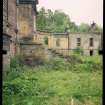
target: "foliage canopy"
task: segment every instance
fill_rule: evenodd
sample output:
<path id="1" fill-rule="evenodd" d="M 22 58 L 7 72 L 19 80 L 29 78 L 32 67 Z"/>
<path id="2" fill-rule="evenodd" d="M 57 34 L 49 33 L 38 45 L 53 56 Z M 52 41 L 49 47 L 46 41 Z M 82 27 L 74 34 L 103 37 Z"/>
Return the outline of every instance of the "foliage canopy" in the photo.
<path id="1" fill-rule="evenodd" d="M 72 21 L 71 20 L 69 16 L 60 10 L 55 10 L 54 12 L 50 10 L 51 9 L 46 10 L 43 8 L 42 7 L 39 11 L 37 18 L 37 28 L 38 30 L 42 30 L 46 31 L 44 30 L 51 32 L 65 32 L 66 27 L 70 32 L 90 32 L 92 31 L 91 29 L 91 25 L 84 23 L 79 24 L 81 25 L 76 25 L 76 23 Z M 102 32 L 102 28 L 96 24 L 96 27 L 93 31 L 96 32 Z"/>

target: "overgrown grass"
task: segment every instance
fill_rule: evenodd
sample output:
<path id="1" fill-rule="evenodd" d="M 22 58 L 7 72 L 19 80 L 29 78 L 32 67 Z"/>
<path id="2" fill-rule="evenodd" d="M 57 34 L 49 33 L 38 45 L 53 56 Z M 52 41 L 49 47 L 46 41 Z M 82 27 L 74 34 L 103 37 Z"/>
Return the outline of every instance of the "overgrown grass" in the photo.
<path id="1" fill-rule="evenodd" d="M 79 63 L 73 64 L 60 58 L 54 58 L 45 64 L 44 65 L 40 65 L 33 67 L 28 67 L 30 66 L 20 64 L 16 59 L 13 59 L 11 65 L 11 70 L 8 74 L 7 78 L 3 83 L 3 105 L 70 105 L 72 97 L 74 101 L 74 105 L 85 105 L 83 104 L 92 105 L 102 105 L 102 58 L 98 56 L 92 57 L 83 57 L 79 56 L 78 59 L 82 60 L 83 63 Z M 98 67 L 96 66 L 98 63 Z"/>

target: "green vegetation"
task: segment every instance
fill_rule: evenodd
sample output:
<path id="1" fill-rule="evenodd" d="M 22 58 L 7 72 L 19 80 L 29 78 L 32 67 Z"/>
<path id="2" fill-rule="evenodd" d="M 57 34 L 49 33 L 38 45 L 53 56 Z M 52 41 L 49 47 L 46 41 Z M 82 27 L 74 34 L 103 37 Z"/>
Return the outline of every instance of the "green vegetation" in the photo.
<path id="1" fill-rule="evenodd" d="M 84 23 L 79 24 L 81 25 L 76 25 L 76 23 L 71 21 L 70 17 L 66 14 L 60 10 L 55 10 L 53 13 L 50 9 L 46 10 L 43 8 L 42 8 L 38 11 L 37 22 L 37 29 L 42 31 L 57 32 L 63 32 L 67 31 L 74 32 L 91 32 L 91 25 Z M 101 27 L 96 24 L 96 29 L 95 27 L 94 32 L 102 32 L 103 28 L 102 30 L 102 27 Z"/>
<path id="2" fill-rule="evenodd" d="M 44 40 L 44 42 L 47 46 L 48 44 L 48 37 L 45 37 Z"/>
<path id="3" fill-rule="evenodd" d="M 83 55 L 83 49 L 81 48 L 78 48 L 74 49 L 73 53 L 75 54 L 79 54 Z"/>
<path id="4" fill-rule="evenodd" d="M 12 59 L 11 66 L 11 70 L 8 74 L 6 79 L 3 82 L 3 105 L 70 105 L 71 101 L 71 97 L 72 97 L 74 101 L 74 105 L 85 105 L 83 104 L 90 105 L 102 105 L 102 56 L 95 56 L 91 57 L 85 56 L 76 56 L 77 59 L 74 59 L 74 62 L 76 62 L 78 59 L 83 62 L 72 63 L 74 57 L 72 56 L 68 59 L 72 59 L 71 62 L 64 61 L 64 59 L 58 58 L 53 58 L 45 64 L 43 65 L 38 65 L 34 67 L 30 67 L 26 65 L 22 65 L 17 59 L 19 58 L 16 58 Z"/>

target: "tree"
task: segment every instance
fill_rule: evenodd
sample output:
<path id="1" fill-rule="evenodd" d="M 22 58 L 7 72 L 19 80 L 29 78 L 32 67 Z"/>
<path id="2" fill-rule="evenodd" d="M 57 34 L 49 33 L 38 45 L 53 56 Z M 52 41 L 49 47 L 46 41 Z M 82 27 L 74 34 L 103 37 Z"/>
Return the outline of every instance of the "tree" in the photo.
<path id="1" fill-rule="evenodd" d="M 89 32 L 90 26 L 89 25 L 85 23 L 81 23 L 78 28 L 78 31 L 81 32 Z"/>
<path id="2" fill-rule="evenodd" d="M 94 31 L 97 32 L 101 32 L 101 34 L 103 30 L 102 27 L 101 27 L 96 24 L 96 27 Z"/>
<path id="3" fill-rule="evenodd" d="M 81 23 L 78 27 L 78 24 L 77 26 L 75 22 L 71 22 L 71 21 L 68 15 L 63 12 L 59 10 L 55 10 L 53 13 L 50 9 L 46 10 L 43 8 L 41 8 L 38 13 L 39 13 L 38 16 L 37 21 L 36 19 L 37 25 L 37 29 L 39 30 L 53 32 L 65 32 L 65 30 L 66 28 L 70 30 L 70 32 L 93 32 L 91 31 L 98 32 L 102 32 L 103 29 L 100 27 L 94 22 L 92 22 L 94 23 L 90 25 L 85 23 Z"/>
<path id="4" fill-rule="evenodd" d="M 46 20 L 45 9 L 43 8 L 41 8 L 37 17 L 37 28 L 41 30 L 43 30 L 43 27 L 47 26 L 46 25 Z"/>
<path id="5" fill-rule="evenodd" d="M 40 9 L 37 21 L 37 28 L 40 30 L 46 30 L 54 32 L 64 32 L 65 28 L 65 27 L 69 27 L 70 21 L 69 16 L 67 15 L 63 12 L 59 10 L 55 10 L 55 12 L 52 12 L 50 9 L 46 10 L 43 8 L 41 8 L 41 11 Z"/>
<path id="6" fill-rule="evenodd" d="M 73 32 L 77 32 L 78 30 L 78 26 L 74 23 L 76 22 L 71 22 L 69 23 L 69 27 L 72 33 Z"/>

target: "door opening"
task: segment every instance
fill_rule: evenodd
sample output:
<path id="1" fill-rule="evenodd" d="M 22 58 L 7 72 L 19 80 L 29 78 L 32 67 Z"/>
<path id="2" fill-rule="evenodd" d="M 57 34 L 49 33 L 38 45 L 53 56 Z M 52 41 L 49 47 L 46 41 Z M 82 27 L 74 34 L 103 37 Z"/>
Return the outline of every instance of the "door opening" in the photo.
<path id="1" fill-rule="evenodd" d="M 93 54 L 93 50 L 90 50 L 90 56 L 94 55 Z"/>

